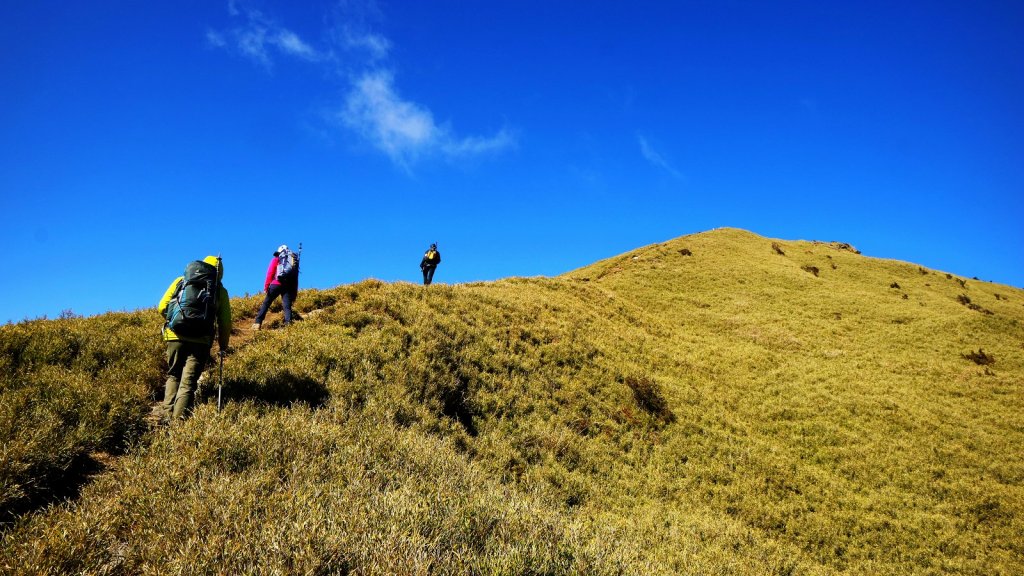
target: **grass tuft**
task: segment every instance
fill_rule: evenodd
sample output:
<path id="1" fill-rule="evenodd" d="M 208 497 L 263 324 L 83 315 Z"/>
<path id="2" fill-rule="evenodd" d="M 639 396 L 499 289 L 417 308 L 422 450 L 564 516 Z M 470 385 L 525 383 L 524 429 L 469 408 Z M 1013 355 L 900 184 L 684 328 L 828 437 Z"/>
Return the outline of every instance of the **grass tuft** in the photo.
<path id="1" fill-rule="evenodd" d="M 995 363 L 994 357 L 984 352 L 984 350 L 979 348 L 976 352 L 972 351 L 965 354 L 961 354 L 962 357 L 971 361 L 978 365 L 990 365 Z"/>
<path id="2" fill-rule="evenodd" d="M 675 421 L 676 417 L 669 407 L 662 387 L 651 377 L 644 375 L 631 375 L 624 379 L 625 384 L 632 390 L 633 396 L 640 408 L 664 423 L 671 423 Z"/>
<path id="3" fill-rule="evenodd" d="M 973 302 L 971 298 L 965 294 L 961 294 L 956 297 L 958 302 L 970 309 L 976 311 L 980 312 L 984 314 L 990 315 L 995 314 L 991 311 Z"/>

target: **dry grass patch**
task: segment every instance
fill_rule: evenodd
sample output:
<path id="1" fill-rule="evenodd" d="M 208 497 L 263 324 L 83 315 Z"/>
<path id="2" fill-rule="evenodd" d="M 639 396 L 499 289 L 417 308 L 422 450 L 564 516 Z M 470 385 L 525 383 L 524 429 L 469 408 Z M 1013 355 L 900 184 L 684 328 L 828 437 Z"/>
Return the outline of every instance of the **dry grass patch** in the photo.
<path id="1" fill-rule="evenodd" d="M 727 228 L 641 249 L 559 277 L 431 287 L 369 281 L 311 293 L 305 320 L 287 329 L 253 333 L 225 363 L 226 410 L 219 414 L 206 402 L 186 424 L 145 436 L 69 503 L 21 516 L 0 545 L 0 566 L 45 573 L 228 572 L 232 573 L 639 574 L 988 574 L 1024 572 L 1024 456 L 1015 448 L 1024 442 L 1024 314 L 1017 289 L 972 284 L 971 295 L 999 314 L 974 314 L 957 303 L 958 283 L 934 282 L 909 263 L 872 259 L 825 243 L 786 242 L 809 262 L 835 261 L 837 268 L 821 281 L 810 281 L 787 259 L 768 258 L 766 238 Z M 27 379 L 62 383 L 96 394 L 85 360 L 94 319 L 85 319 L 80 337 L 49 336 L 57 324 L 7 340 L 12 350 L 46 350 L 47 361 L 22 370 Z M 121 354 L 137 354 L 159 374 L 160 346 L 152 330 Z M 966 367 L 962 352 L 970 345 L 999 360 L 999 373 Z M 90 405 L 87 396 L 46 409 L 74 417 Z M 894 282 L 915 295 L 913 304 L 882 294 Z M 187 561 L 171 552 L 166 542 L 183 542 L 196 552 Z M 0 355 L 0 362 L 22 364 L 23 353 Z M 2 400 L 15 406 L 18 396 L 5 387 Z M 702 258 L 679 258 L 684 247 Z"/>

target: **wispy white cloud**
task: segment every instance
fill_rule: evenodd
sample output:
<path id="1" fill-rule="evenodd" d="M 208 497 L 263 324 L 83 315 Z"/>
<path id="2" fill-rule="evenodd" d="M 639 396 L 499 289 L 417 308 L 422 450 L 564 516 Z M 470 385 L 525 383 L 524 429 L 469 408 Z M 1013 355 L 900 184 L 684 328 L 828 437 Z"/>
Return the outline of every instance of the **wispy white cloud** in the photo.
<path id="1" fill-rule="evenodd" d="M 305 41 L 295 32 L 278 24 L 259 11 L 248 7 L 239 2 L 231 1 L 228 7 L 231 17 L 242 20 L 240 24 L 224 31 L 209 30 L 206 35 L 207 41 L 212 47 L 237 50 L 239 53 L 265 67 L 272 67 L 273 55 L 277 53 L 310 61 L 321 60 L 327 58 L 327 53 L 319 51 Z"/>
<path id="2" fill-rule="evenodd" d="M 502 151 L 516 146 L 515 134 L 504 128 L 492 136 L 459 136 L 446 124 L 437 122 L 428 106 L 400 95 L 395 85 L 394 67 L 387 62 L 392 50 L 391 40 L 373 30 L 371 23 L 380 15 L 373 0 L 341 0 L 333 14 L 334 22 L 326 32 L 328 47 L 319 49 L 295 32 L 280 25 L 242 0 L 228 0 L 228 13 L 239 25 L 223 31 L 211 30 L 206 33 L 207 43 L 212 47 L 235 51 L 269 70 L 282 55 L 330 66 L 336 77 L 350 79 L 338 115 L 342 125 L 406 170 L 421 158 L 436 156 L 457 160 Z"/>
<path id="3" fill-rule="evenodd" d="M 298 35 L 291 31 L 286 29 L 280 29 L 276 34 L 272 41 L 279 49 L 286 53 L 309 60 L 315 60 L 320 58 L 320 53 L 308 44 L 303 41 Z"/>
<path id="4" fill-rule="evenodd" d="M 441 145 L 442 150 L 448 157 L 465 157 L 497 152 L 513 148 L 517 145 L 515 134 L 507 128 L 504 128 L 493 136 L 487 137 L 467 137 L 459 139 L 447 138 Z"/>
<path id="5" fill-rule="evenodd" d="M 454 159 L 498 151 L 514 146 L 515 142 L 513 135 L 505 129 L 490 137 L 457 137 L 445 126 L 437 125 L 429 108 L 403 98 L 395 91 L 393 74 L 388 70 L 376 70 L 365 74 L 356 80 L 347 97 L 341 118 L 348 127 L 362 136 L 372 145 L 390 157 L 397 164 L 407 168 L 421 157 L 438 154 Z"/>
<path id="6" fill-rule="evenodd" d="M 265 66 L 270 66 L 271 62 L 267 50 L 267 36 L 265 27 L 251 25 L 247 27 L 234 30 L 232 33 L 235 39 L 238 50 L 244 55 Z"/>
<path id="7" fill-rule="evenodd" d="M 641 135 L 637 135 L 641 153 L 644 158 L 653 165 L 666 171 L 676 179 L 683 179 L 683 175 L 677 170 L 659 153 L 652 147 L 645 137 Z"/>
<path id="8" fill-rule="evenodd" d="M 348 52 L 353 52 L 349 56 L 364 65 L 377 63 L 387 58 L 391 51 L 392 45 L 389 39 L 375 31 L 384 20 L 384 15 L 375 0 L 336 0 L 334 9 L 329 14 L 329 33 L 336 45 Z"/>
<path id="9" fill-rule="evenodd" d="M 372 62 L 376 62 L 385 59 L 389 55 L 391 48 L 391 42 L 386 38 L 378 34 L 365 32 L 356 32 L 350 28 L 346 28 L 343 34 L 345 46 L 350 49 L 363 51 L 368 59 Z"/>
<path id="10" fill-rule="evenodd" d="M 208 30 L 206 34 L 206 38 L 209 45 L 214 47 L 221 48 L 225 48 L 227 45 L 227 41 L 222 34 L 216 31 L 212 30 Z"/>
<path id="11" fill-rule="evenodd" d="M 440 138 L 440 132 L 430 111 L 414 103 L 402 100 L 394 91 L 392 74 L 386 70 L 366 74 L 357 80 L 348 96 L 342 118 L 349 127 L 359 132 L 377 147 L 394 159 L 403 160 L 430 146 Z"/>

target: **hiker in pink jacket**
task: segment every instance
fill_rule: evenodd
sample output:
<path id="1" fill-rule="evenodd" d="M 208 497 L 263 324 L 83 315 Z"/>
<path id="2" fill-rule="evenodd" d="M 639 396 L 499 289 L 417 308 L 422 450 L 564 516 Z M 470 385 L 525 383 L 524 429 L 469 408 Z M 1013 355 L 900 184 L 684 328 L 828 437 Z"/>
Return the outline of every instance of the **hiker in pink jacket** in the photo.
<path id="1" fill-rule="evenodd" d="M 297 254 L 289 250 L 287 245 L 281 245 L 274 253 L 267 270 L 264 286 L 265 298 L 251 327 L 255 330 L 259 330 L 272 303 L 279 295 L 282 300 L 284 323 L 287 327 L 292 321 L 292 305 L 297 295 L 299 271 L 299 259 Z"/>

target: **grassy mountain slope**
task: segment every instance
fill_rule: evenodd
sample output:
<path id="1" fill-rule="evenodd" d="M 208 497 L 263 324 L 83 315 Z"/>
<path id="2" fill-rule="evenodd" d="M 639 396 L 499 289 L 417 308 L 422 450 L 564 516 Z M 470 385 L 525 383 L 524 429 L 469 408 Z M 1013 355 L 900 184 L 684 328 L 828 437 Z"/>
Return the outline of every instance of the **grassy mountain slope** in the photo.
<path id="1" fill-rule="evenodd" d="M 371 281 L 299 295 L 306 321 L 286 329 L 240 334 L 224 368 L 225 411 L 207 402 L 184 424 L 145 433 L 141 418 L 161 385 L 156 313 L 28 323 L 0 328 L 0 359 L 6 368 L 0 387 L 0 432 L 5 440 L 0 505 L 18 520 L 3 533 L 0 567 L 54 573 L 186 573 L 815 574 L 1011 574 L 1024 572 L 1024 411 L 1024 291 L 856 254 L 843 245 L 765 239 L 741 230 L 721 229 L 640 249 L 555 278 L 429 287 Z M 61 490 L 60 474 L 103 451 L 118 454 L 68 502 L 27 513 L 31 503 Z M 255 313 L 256 297 L 233 302 L 240 324 Z"/>

